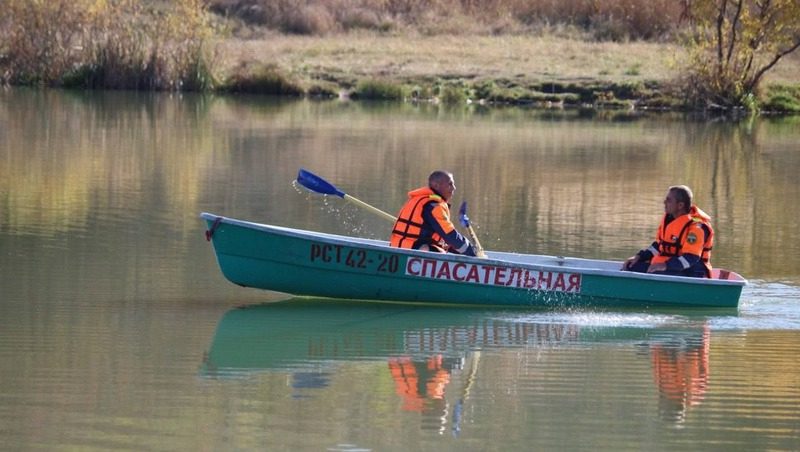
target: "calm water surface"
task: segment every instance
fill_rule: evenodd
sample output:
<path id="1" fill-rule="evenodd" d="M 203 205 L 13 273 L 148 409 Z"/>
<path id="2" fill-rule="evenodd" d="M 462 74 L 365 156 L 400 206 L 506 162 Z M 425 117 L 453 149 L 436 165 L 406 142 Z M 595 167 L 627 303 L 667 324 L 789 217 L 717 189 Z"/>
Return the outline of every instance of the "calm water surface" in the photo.
<path id="1" fill-rule="evenodd" d="M 14 90 L 0 91 L 0 443 L 5 450 L 678 450 L 799 450 L 800 435 L 800 233 L 796 227 L 800 212 L 800 121 L 796 119 L 759 119 L 737 123 L 667 116 L 533 112 L 521 109 L 448 109 L 431 106 L 288 102 L 270 99 Z M 750 280 L 737 310 L 492 310 L 301 299 L 236 287 L 222 278 L 197 214 L 204 211 L 272 224 L 375 238 L 388 236 L 384 220 L 334 200 L 301 191 L 291 184 L 299 167 L 306 167 L 370 204 L 393 212 L 434 167 L 453 170 L 458 188 L 453 204 L 469 199 L 471 216 L 486 249 L 622 260 L 652 239 L 666 186 L 682 182 L 694 187 L 697 203 L 716 219 L 715 265 L 738 271 Z"/>

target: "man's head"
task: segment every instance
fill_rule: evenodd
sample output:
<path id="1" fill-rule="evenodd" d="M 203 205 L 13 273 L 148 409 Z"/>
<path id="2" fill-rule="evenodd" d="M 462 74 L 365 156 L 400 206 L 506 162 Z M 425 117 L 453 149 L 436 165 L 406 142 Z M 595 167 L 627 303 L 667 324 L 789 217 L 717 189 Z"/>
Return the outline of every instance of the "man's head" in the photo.
<path id="1" fill-rule="evenodd" d="M 665 213 L 666 213 L 675 217 L 688 213 L 692 205 L 693 194 L 690 188 L 684 185 L 670 186 L 664 201 Z"/>
<path id="2" fill-rule="evenodd" d="M 435 192 L 443 197 L 445 201 L 449 201 L 456 189 L 452 173 L 444 171 L 438 170 L 430 174 L 428 181 L 429 187 Z"/>

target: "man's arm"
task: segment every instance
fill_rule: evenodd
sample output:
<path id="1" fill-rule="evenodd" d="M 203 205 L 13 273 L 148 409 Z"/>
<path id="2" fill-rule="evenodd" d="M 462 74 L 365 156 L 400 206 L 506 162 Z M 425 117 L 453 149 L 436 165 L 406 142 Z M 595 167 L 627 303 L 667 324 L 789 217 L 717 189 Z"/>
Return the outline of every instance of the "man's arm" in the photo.
<path id="1" fill-rule="evenodd" d="M 423 207 L 422 217 L 425 223 L 431 226 L 437 234 L 441 236 L 454 252 L 470 256 L 476 256 L 474 248 L 466 238 L 456 230 L 446 211 L 437 203 L 429 203 Z"/>
<path id="2" fill-rule="evenodd" d="M 625 260 L 623 264 L 622 270 L 628 270 L 639 262 L 647 262 L 651 260 L 654 256 L 659 254 L 658 251 L 658 242 L 653 242 L 648 248 L 640 250 L 637 254 Z"/>

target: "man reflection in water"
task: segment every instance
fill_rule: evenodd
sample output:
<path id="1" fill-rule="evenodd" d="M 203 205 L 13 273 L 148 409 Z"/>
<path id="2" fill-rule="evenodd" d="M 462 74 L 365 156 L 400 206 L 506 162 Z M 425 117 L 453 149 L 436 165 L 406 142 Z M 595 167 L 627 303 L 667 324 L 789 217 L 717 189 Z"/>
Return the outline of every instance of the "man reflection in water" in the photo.
<path id="1" fill-rule="evenodd" d="M 700 404 L 707 390 L 709 371 L 709 356 L 710 332 L 706 324 L 701 335 L 693 334 L 689 336 L 676 336 L 673 340 L 651 344 L 650 349 L 654 377 L 659 391 L 659 412 L 663 418 L 680 423 L 684 421 L 689 408 Z"/>
<path id="2" fill-rule="evenodd" d="M 451 370 L 461 365 L 461 360 L 444 358 L 440 353 L 430 357 L 424 362 L 414 361 L 409 357 L 402 357 L 390 358 L 388 363 L 391 374 L 394 381 L 397 394 L 401 396 L 403 402 L 402 410 L 422 413 L 425 420 L 435 420 L 432 424 L 432 428 L 444 432 L 448 411 L 448 404 L 445 398 L 445 390 L 451 379 Z"/>

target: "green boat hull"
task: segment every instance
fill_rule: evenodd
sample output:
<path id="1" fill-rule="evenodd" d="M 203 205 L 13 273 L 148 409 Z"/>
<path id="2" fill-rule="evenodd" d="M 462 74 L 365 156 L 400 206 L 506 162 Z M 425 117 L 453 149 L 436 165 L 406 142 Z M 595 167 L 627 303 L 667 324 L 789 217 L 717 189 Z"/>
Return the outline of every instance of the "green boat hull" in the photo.
<path id="1" fill-rule="evenodd" d="M 490 252 L 487 259 L 392 248 L 385 242 L 347 237 L 252 223 L 203 213 L 202 218 L 207 222 L 209 238 L 212 242 L 221 271 L 228 280 L 238 285 L 298 295 L 369 300 L 499 306 L 554 306 L 595 305 L 648 306 L 673 305 L 737 308 L 745 280 L 733 272 L 723 272 L 729 279 L 704 279 L 619 272 L 620 263 L 610 261 Z"/>

